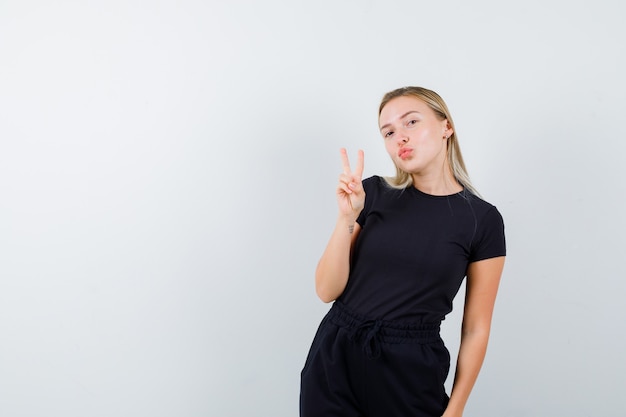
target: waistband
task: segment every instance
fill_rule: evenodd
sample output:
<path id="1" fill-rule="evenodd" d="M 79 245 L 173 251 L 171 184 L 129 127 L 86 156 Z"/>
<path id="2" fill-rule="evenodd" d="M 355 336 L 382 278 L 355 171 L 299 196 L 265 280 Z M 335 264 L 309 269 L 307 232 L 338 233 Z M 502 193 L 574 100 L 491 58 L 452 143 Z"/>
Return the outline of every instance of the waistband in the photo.
<path id="1" fill-rule="evenodd" d="M 368 357 L 372 359 L 380 356 L 380 343 L 413 343 L 426 344 L 440 341 L 440 323 L 411 323 L 367 318 L 350 310 L 341 302 L 335 301 L 328 314 L 328 319 L 333 323 L 348 330 L 352 339 L 356 339 L 363 343 L 363 348 Z"/>

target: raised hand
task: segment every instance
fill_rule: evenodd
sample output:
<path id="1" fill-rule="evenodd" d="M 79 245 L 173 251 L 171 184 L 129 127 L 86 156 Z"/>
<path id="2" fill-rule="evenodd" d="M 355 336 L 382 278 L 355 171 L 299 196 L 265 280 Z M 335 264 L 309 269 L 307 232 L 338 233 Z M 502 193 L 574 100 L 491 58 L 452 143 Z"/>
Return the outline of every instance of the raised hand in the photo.
<path id="1" fill-rule="evenodd" d="M 340 214 L 356 218 L 364 207 L 365 193 L 362 184 L 362 178 L 364 163 L 364 153 L 361 149 L 358 152 L 356 167 L 352 172 L 350 165 L 346 149 L 341 147 L 341 153 L 343 172 L 339 177 L 339 183 L 337 189 L 337 195 L 339 210 Z"/>

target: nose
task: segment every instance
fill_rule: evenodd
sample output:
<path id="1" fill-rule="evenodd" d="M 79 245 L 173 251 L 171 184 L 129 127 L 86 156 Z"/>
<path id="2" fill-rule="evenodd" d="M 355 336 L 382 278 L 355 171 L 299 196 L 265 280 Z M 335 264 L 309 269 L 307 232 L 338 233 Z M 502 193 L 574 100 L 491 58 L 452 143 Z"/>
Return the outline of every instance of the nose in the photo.
<path id="1" fill-rule="evenodd" d="M 397 137 L 398 139 L 398 143 L 402 145 L 407 143 L 408 141 L 408 137 L 406 133 L 402 132 L 400 135 L 399 133 Z"/>

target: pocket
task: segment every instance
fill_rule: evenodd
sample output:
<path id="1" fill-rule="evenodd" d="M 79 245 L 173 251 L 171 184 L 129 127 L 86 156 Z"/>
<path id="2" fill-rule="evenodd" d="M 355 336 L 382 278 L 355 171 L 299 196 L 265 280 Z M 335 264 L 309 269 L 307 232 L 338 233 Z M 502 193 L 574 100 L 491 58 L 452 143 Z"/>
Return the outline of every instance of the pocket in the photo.
<path id="1" fill-rule="evenodd" d="M 451 359 L 449 351 L 442 340 L 432 343 L 428 344 L 427 346 L 431 353 L 434 359 L 439 365 L 439 369 L 438 376 L 442 385 L 444 384 L 448 376 L 450 368 L 450 359 Z"/>
<path id="2" fill-rule="evenodd" d="M 331 325 L 327 314 L 321 322 L 316 332 L 312 342 L 303 367 L 301 374 L 302 375 L 309 369 L 311 364 L 316 357 L 319 351 L 322 344 L 328 333 L 328 329 Z"/>

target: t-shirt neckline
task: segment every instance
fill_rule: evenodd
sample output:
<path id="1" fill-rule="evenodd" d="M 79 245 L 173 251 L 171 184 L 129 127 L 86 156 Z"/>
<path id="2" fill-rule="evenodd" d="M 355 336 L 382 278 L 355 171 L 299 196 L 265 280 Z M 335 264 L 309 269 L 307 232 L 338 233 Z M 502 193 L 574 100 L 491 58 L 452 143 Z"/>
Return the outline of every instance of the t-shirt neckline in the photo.
<path id="1" fill-rule="evenodd" d="M 443 195 L 435 195 L 424 192 L 420 190 L 416 187 L 413 185 L 411 185 L 407 187 L 407 189 L 416 194 L 427 198 L 438 199 L 445 199 L 453 197 L 457 197 L 460 196 L 466 192 L 466 189 L 464 188 L 460 191 L 455 193 Z"/>

